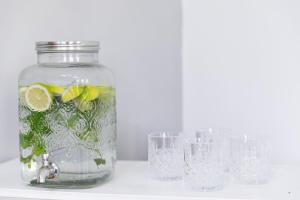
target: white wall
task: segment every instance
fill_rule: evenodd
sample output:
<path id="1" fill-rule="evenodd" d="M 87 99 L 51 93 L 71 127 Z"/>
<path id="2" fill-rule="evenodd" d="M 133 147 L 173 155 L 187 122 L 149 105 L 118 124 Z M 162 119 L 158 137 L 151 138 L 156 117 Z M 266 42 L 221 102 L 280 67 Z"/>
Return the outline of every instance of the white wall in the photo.
<path id="1" fill-rule="evenodd" d="M 115 73 L 117 82 L 118 124 L 118 154 L 120 159 L 146 159 L 147 151 L 146 136 L 149 131 L 160 129 L 181 129 L 181 100 L 180 49 L 181 8 L 179 0 L 48 0 L 44 1 L 36 0 L 19 1 L 15 0 L 1 0 L 0 5 L 0 133 L 0 161 L 17 155 L 18 147 L 17 102 L 17 80 L 18 74 L 24 67 L 36 62 L 34 47 L 34 42 L 40 40 L 100 40 L 102 48 L 100 55 L 102 63 L 112 68 Z"/>
<path id="2" fill-rule="evenodd" d="M 183 0 L 183 97 L 183 122 L 184 130 L 192 131 L 200 127 L 226 127 L 241 130 L 249 130 L 255 132 L 267 133 L 274 146 L 274 162 L 300 163 L 300 57 L 300 2 L 295 0 L 213 0 L 207 1 Z"/>

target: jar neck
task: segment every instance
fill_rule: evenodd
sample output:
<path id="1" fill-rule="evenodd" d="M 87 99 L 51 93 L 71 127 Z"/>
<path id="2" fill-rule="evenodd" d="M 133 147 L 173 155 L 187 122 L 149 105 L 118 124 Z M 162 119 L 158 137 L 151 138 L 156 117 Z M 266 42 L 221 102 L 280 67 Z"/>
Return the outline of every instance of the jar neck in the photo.
<path id="1" fill-rule="evenodd" d="M 91 53 L 83 52 L 85 53 L 79 52 L 64 52 L 54 53 L 50 52 L 52 53 L 39 53 L 37 54 L 38 58 L 38 64 L 55 63 L 86 63 L 97 64 L 98 62 L 98 53 L 96 52 Z"/>

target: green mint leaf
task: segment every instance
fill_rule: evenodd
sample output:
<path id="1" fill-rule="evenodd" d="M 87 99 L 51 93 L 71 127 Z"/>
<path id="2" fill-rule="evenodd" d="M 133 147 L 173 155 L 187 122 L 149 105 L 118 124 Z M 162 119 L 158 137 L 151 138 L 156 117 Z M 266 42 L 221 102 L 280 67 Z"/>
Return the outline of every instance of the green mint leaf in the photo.
<path id="1" fill-rule="evenodd" d="M 34 133 L 30 131 L 28 134 L 20 134 L 19 137 L 20 146 L 24 149 L 25 149 L 32 146 L 32 142 L 34 134 L 32 134 Z"/>
<path id="2" fill-rule="evenodd" d="M 51 131 L 47 123 L 46 118 L 46 113 L 44 112 L 32 112 L 31 115 L 29 115 L 27 119 L 29 122 L 31 130 L 36 134 L 43 135 L 48 135 L 50 132 Z"/>
<path id="3" fill-rule="evenodd" d="M 35 144 L 32 151 L 33 154 L 38 157 L 39 156 L 45 153 L 46 151 L 44 145 L 40 143 L 35 143 Z"/>
<path id="4" fill-rule="evenodd" d="M 97 166 L 102 165 L 103 165 L 107 162 L 105 160 L 101 158 L 96 158 L 98 159 L 94 159 L 95 162 Z"/>
<path id="5" fill-rule="evenodd" d="M 30 155 L 26 157 L 22 157 L 21 155 L 20 160 L 20 161 L 25 164 L 26 164 L 30 163 L 33 157 L 33 155 Z"/>

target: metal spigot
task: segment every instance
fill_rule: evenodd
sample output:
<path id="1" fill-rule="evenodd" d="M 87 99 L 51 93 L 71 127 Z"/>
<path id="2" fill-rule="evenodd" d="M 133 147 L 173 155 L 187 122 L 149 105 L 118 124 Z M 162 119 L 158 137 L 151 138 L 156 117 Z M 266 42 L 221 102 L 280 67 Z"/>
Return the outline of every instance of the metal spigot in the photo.
<path id="1" fill-rule="evenodd" d="M 37 176 L 37 183 L 45 183 L 46 179 L 52 179 L 59 175 L 59 169 L 56 164 L 49 161 L 49 155 L 47 154 L 43 154 L 42 157 L 42 165 L 39 170 Z"/>

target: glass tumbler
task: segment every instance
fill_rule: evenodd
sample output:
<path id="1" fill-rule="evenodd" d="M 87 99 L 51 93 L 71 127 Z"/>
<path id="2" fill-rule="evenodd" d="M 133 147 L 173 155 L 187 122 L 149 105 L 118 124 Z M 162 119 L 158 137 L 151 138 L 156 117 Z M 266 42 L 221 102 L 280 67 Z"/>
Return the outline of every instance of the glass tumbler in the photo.
<path id="1" fill-rule="evenodd" d="M 195 133 L 195 136 L 197 140 L 206 141 L 208 142 L 211 141 L 218 136 L 219 132 L 214 129 L 210 128 L 200 128 L 202 129 L 198 129 Z"/>
<path id="2" fill-rule="evenodd" d="M 213 191 L 218 190 L 223 188 L 226 180 L 226 172 L 224 159 L 222 149 L 222 141 L 219 137 L 212 140 L 202 140 L 198 138 L 196 139 L 187 141 L 184 146 L 184 167 L 185 171 L 184 180 L 186 186 L 194 190 L 203 191 Z"/>
<path id="3" fill-rule="evenodd" d="M 163 132 L 159 132 L 155 133 L 148 134 L 148 156 L 149 174 L 152 178 L 160 180 L 178 180 L 182 178 L 183 174 L 183 140 L 181 136 L 177 133 Z"/>
<path id="4" fill-rule="evenodd" d="M 226 169 L 226 171 L 228 174 L 229 176 L 230 172 L 231 163 L 230 150 L 230 140 L 228 139 L 228 135 L 231 134 L 231 129 L 227 128 L 201 128 L 196 131 L 194 135 L 195 136 L 197 141 L 206 142 L 218 142 L 220 146 L 218 147 L 222 149 L 222 154 Z"/>
<path id="5" fill-rule="evenodd" d="M 270 145 L 265 139 L 261 138 L 260 139 L 251 137 L 251 138 L 247 135 L 243 135 L 243 137 L 238 139 L 236 138 L 231 140 L 231 149 L 233 169 L 234 169 L 233 173 L 234 177 L 237 181 L 241 183 L 252 184 L 262 184 L 268 182 L 271 176 L 272 172 L 271 162 L 270 159 L 271 149 Z"/>

